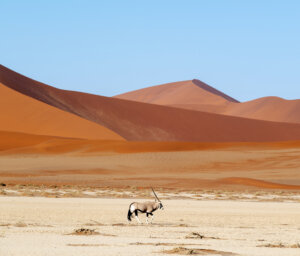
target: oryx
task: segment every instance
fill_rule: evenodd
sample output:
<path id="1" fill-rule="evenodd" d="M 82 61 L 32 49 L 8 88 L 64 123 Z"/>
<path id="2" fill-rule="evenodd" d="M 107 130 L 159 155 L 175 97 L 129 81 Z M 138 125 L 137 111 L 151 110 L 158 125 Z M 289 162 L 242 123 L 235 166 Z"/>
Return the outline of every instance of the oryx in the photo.
<path id="1" fill-rule="evenodd" d="M 140 223 L 141 223 L 138 217 L 138 212 L 145 213 L 146 213 L 146 221 L 147 225 L 149 223 L 148 220 L 150 214 L 151 216 L 151 224 L 153 220 L 153 212 L 157 210 L 158 209 L 164 209 L 162 204 L 158 197 L 153 189 L 154 188 L 151 188 L 155 197 L 155 201 L 149 201 L 141 203 L 137 202 L 134 202 L 129 205 L 128 216 L 127 214 L 128 221 L 131 221 L 131 217 L 134 212 L 135 216 L 135 217 L 139 224 Z"/>

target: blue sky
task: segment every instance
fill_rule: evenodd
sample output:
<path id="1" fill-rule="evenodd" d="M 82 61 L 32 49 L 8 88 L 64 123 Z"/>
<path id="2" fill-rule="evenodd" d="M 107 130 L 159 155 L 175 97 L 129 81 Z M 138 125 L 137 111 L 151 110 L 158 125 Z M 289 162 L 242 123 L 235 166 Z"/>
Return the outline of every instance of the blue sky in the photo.
<path id="1" fill-rule="evenodd" d="M 1 64 L 42 82 L 64 89 L 83 91 L 108 96 L 153 85 L 197 78 L 241 101 L 272 95 L 291 99 L 300 98 L 300 1 L 281 0 L 240 1 L 222 0 L 204 0 L 116 1 L 112 0 L 100 1 L 53 0 L 49 1 L 31 0 L 0 0 L 0 25 L 1 33 L 0 48 Z"/>

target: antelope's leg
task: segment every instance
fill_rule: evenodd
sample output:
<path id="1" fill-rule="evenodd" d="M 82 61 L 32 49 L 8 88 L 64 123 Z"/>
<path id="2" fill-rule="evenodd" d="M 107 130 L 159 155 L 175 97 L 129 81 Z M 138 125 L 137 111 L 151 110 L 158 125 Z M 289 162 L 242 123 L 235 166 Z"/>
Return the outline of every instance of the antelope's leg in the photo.
<path id="1" fill-rule="evenodd" d="M 138 223 L 140 224 L 141 222 L 139 218 L 138 217 L 138 211 L 136 209 L 135 213 L 135 217 Z"/>
<path id="2" fill-rule="evenodd" d="M 150 216 L 151 214 L 151 219 L 150 223 L 152 224 L 152 222 L 154 218 L 154 217 L 153 213 L 149 213 Z"/>
<path id="3" fill-rule="evenodd" d="M 141 222 L 138 217 L 139 216 L 135 216 L 136 219 L 139 224 L 141 223 Z"/>
<path id="4" fill-rule="evenodd" d="M 149 224 L 149 220 L 148 222 L 149 218 L 149 213 L 146 213 L 146 224 Z"/>

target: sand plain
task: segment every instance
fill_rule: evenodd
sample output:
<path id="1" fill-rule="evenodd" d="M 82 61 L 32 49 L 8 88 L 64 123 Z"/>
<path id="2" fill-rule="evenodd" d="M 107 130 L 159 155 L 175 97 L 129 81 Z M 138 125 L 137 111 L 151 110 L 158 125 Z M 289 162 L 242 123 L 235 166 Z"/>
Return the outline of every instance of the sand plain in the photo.
<path id="1" fill-rule="evenodd" d="M 235 189 L 283 189 L 300 190 L 300 148 L 298 143 L 245 144 L 241 143 L 233 144 L 205 144 L 175 143 L 109 142 L 77 140 L 43 137 L 37 136 L 26 144 L 24 140 L 21 144 L 16 139 L 15 147 L 8 141 L 10 148 L 6 150 L 2 150 L 0 154 L 0 182 L 11 184 L 62 185 L 66 184 L 73 185 L 82 185 L 98 187 L 104 187 L 109 186 L 113 188 L 130 186 L 166 188 L 189 190 L 198 190 L 210 188 L 226 190 Z"/>
<path id="2" fill-rule="evenodd" d="M 300 203 L 276 202 L 251 202 L 207 200 L 203 201 L 193 200 L 163 200 L 165 210 L 156 212 L 154 221 L 152 225 L 138 225 L 134 222 L 127 224 L 126 216 L 129 205 L 133 199 L 70 198 L 8 197 L 0 197 L 0 254 L 13 256 L 62 255 L 66 256 L 89 255 L 173 255 L 191 254 L 202 255 L 286 256 L 299 256 L 300 247 Z M 84 228 L 94 230 L 95 235 L 75 235 L 74 230 Z M 191 233 L 197 233 L 201 235 L 202 239 Z M 145 216 L 140 216 L 142 221 L 145 221 Z M 134 199 L 139 201 L 143 199 Z"/>

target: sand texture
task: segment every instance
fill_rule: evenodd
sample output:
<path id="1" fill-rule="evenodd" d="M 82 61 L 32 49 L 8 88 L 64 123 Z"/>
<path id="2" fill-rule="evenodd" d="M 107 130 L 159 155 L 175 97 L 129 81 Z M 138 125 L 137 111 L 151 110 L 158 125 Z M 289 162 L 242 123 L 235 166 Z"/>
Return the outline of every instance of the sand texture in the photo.
<path id="1" fill-rule="evenodd" d="M 126 219 L 128 207 L 133 199 L 98 199 L 76 198 L 43 198 L 21 197 L 0 197 L 1 210 L 0 215 L 0 254 L 14 256 L 91 255 L 179 255 L 183 254 L 210 255 L 277 256 L 299 256 L 300 220 L 299 214 L 300 208 L 299 203 L 270 203 L 227 201 L 163 200 L 165 210 L 155 212 L 155 218 L 152 225 L 137 225 L 134 219 L 129 225 Z M 145 223 L 145 216 L 140 215 L 140 219 Z M 92 230 L 88 232 L 79 232 L 88 229 Z"/>
<path id="2" fill-rule="evenodd" d="M 0 148 L 0 182 L 16 184 L 75 184 L 80 185 L 122 187 L 130 186 L 174 188 L 189 190 L 197 190 L 205 188 L 228 189 L 289 189 L 300 190 L 300 142 L 264 143 L 214 143 L 153 142 L 99 141 L 76 139 L 71 139 L 4 132 L 0 132 L 0 138 L 2 142 Z"/>

